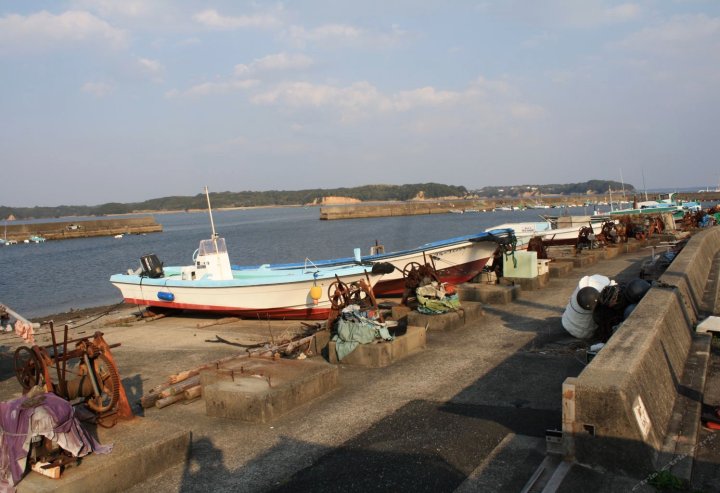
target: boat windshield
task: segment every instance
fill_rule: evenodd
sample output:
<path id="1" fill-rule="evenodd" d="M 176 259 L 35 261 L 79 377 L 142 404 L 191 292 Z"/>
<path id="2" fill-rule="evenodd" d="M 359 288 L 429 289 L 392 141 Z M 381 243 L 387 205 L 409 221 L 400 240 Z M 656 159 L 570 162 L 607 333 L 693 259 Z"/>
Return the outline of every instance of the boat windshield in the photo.
<path id="1" fill-rule="evenodd" d="M 224 238 L 218 238 L 214 239 L 209 239 L 201 240 L 198 251 L 198 256 L 205 256 L 224 253 L 228 253 L 227 252 L 226 246 Z"/>

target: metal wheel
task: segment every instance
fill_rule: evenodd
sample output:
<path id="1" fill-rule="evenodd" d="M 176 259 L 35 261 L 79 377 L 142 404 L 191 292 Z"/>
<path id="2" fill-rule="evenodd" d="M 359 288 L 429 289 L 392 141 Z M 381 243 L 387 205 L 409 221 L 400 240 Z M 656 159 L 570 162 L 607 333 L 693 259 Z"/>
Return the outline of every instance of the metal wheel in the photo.
<path id="1" fill-rule="evenodd" d="M 115 368 L 110 362 L 105 355 L 100 353 L 92 362 L 99 389 L 101 395 L 97 397 L 91 397 L 87 402 L 87 406 L 92 410 L 98 413 L 102 413 L 113 409 L 117 404 L 119 400 L 120 386 L 120 378 Z"/>
<path id="2" fill-rule="evenodd" d="M 409 262 L 403 269 L 403 278 L 407 278 L 412 271 L 419 271 L 422 267 L 421 263 L 415 262 Z"/>
<path id="3" fill-rule="evenodd" d="M 335 281 L 329 285 L 328 290 L 328 295 L 331 305 L 334 310 L 338 310 L 346 306 L 347 306 L 349 298 L 350 293 L 349 289 L 347 285 L 341 281 Z"/>
<path id="4" fill-rule="evenodd" d="M 16 377 L 24 390 L 28 390 L 35 386 L 44 384 L 44 374 L 42 365 L 37 356 L 31 348 L 26 346 L 21 346 L 16 349 L 14 356 L 14 364 Z"/>

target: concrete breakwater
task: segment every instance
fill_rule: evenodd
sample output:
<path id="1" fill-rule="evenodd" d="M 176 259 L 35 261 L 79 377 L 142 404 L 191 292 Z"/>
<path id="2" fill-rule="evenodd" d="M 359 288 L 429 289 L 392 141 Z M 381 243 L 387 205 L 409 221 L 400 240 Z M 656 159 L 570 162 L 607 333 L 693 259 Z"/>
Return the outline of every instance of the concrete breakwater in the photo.
<path id="1" fill-rule="evenodd" d="M 390 202 L 322 206 L 320 210 L 320 219 L 325 220 L 382 217 L 415 215 L 436 214 L 445 214 L 452 210 L 460 212 L 470 209 L 483 209 L 489 206 L 482 200 L 447 200 L 437 201 Z"/>
<path id="2" fill-rule="evenodd" d="M 329 220 L 400 216 L 434 214 L 445 214 L 451 212 L 462 212 L 490 210 L 500 207 L 524 208 L 533 202 L 521 199 L 504 199 L 500 200 L 474 199 L 455 199 L 453 200 L 431 200 L 400 202 L 387 202 L 361 203 L 321 206 L 320 211 L 320 220 Z M 557 208 L 582 203 L 582 201 L 572 197 L 556 198 L 550 203 Z"/>
<path id="3" fill-rule="evenodd" d="M 18 224 L 7 224 L 6 239 L 21 242 L 32 236 L 40 236 L 48 240 L 103 236 L 112 236 L 120 234 L 136 234 L 162 232 L 162 227 L 153 216 L 145 216 L 141 217 L 105 219 L 40 223 Z"/>

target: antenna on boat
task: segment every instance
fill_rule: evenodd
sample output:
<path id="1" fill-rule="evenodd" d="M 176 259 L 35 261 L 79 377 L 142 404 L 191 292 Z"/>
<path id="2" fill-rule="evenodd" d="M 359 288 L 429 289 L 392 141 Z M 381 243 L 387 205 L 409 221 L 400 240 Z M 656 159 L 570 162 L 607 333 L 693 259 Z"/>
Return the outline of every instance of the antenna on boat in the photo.
<path id="1" fill-rule="evenodd" d="M 217 239 L 218 235 L 215 230 L 214 222 L 211 207 L 208 188 L 209 187 L 205 186 L 205 192 L 208 206 L 208 210 L 211 224 L 212 234 L 212 239 L 215 240 Z"/>

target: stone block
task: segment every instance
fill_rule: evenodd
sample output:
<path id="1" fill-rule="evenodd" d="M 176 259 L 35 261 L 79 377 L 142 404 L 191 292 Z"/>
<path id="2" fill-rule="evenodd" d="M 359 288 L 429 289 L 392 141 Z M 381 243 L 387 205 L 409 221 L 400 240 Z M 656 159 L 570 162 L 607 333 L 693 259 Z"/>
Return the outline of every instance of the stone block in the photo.
<path id="1" fill-rule="evenodd" d="M 538 290 L 546 286 L 549 281 L 550 274 L 548 273 L 531 278 L 511 278 L 506 277 L 505 279 L 511 282 L 516 286 L 520 286 L 521 290 L 528 291 Z"/>
<path id="2" fill-rule="evenodd" d="M 408 307 L 404 305 L 397 305 L 392 307 L 391 312 L 391 316 L 393 320 L 399 320 L 402 318 L 407 316 L 412 310 Z"/>
<path id="3" fill-rule="evenodd" d="M 549 265 L 549 271 L 550 277 L 562 277 L 570 274 L 574 268 L 574 264 L 571 259 L 554 259 Z"/>
<path id="4" fill-rule="evenodd" d="M 443 330 L 441 331 L 453 330 L 464 326 L 466 323 L 478 320 L 484 315 L 481 304 L 476 302 L 470 302 L 466 301 L 461 303 L 461 310 L 442 314 L 432 315 L 423 314 L 416 311 L 412 311 L 407 318 L 409 326 L 427 327 L 427 330 Z"/>
<path id="5" fill-rule="evenodd" d="M 604 248 L 598 251 L 601 258 L 606 260 L 614 258 L 620 254 L 621 250 L 617 245 L 609 245 Z"/>
<path id="6" fill-rule="evenodd" d="M 17 485 L 17 491 L 30 493 L 51 492 L 71 493 L 83 491 L 91 491 L 95 493 L 116 492 L 124 491 L 160 473 L 168 468 L 186 462 L 191 446 L 191 432 L 165 420 L 160 419 L 135 417 L 131 420 L 118 422 L 113 428 L 97 428 L 97 438 L 103 444 L 114 444 L 111 454 L 91 454 L 83 458 L 79 466 L 66 469 L 58 480 L 53 480 L 31 472 Z"/>
<path id="7" fill-rule="evenodd" d="M 426 331 L 424 327 L 408 326 L 406 332 L 391 341 L 379 340 L 375 343 L 363 344 L 359 346 L 339 362 L 335 348 L 335 342 L 331 340 L 328 346 L 328 359 L 330 363 L 336 364 L 340 363 L 350 365 L 377 368 L 386 367 L 401 359 L 425 348 L 426 344 Z"/>
<path id="8" fill-rule="evenodd" d="M 517 299 L 521 290 L 520 286 L 500 284 L 487 284 L 465 283 L 458 286 L 458 296 L 461 303 L 470 302 L 478 302 L 490 304 L 505 304 L 510 303 L 515 299 Z"/>
<path id="9" fill-rule="evenodd" d="M 244 421 L 265 423 L 303 404 L 328 392 L 337 386 L 338 378 L 338 368 L 321 361 L 250 358 L 245 358 L 231 362 L 217 370 L 201 372 L 201 383 L 208 416 L 236 419 Z"/>
<path id="10" fill-rule="evenodd" d="M 590 266 L 596 264 L 598 260 L 594 254 L 588 253 L 584 253 L 576 256 L 572 258 L 574 268 L 582 268 Z"/>
<path id="11" fill-rule="evenodd" d="M 644 242 L 639 241 L 635 239 L 628 239 L 628 243 L 624 243 L 624 249 L 625 253 L 634 253 L 640 250 L 641 247 L 644 246 Z"/>

